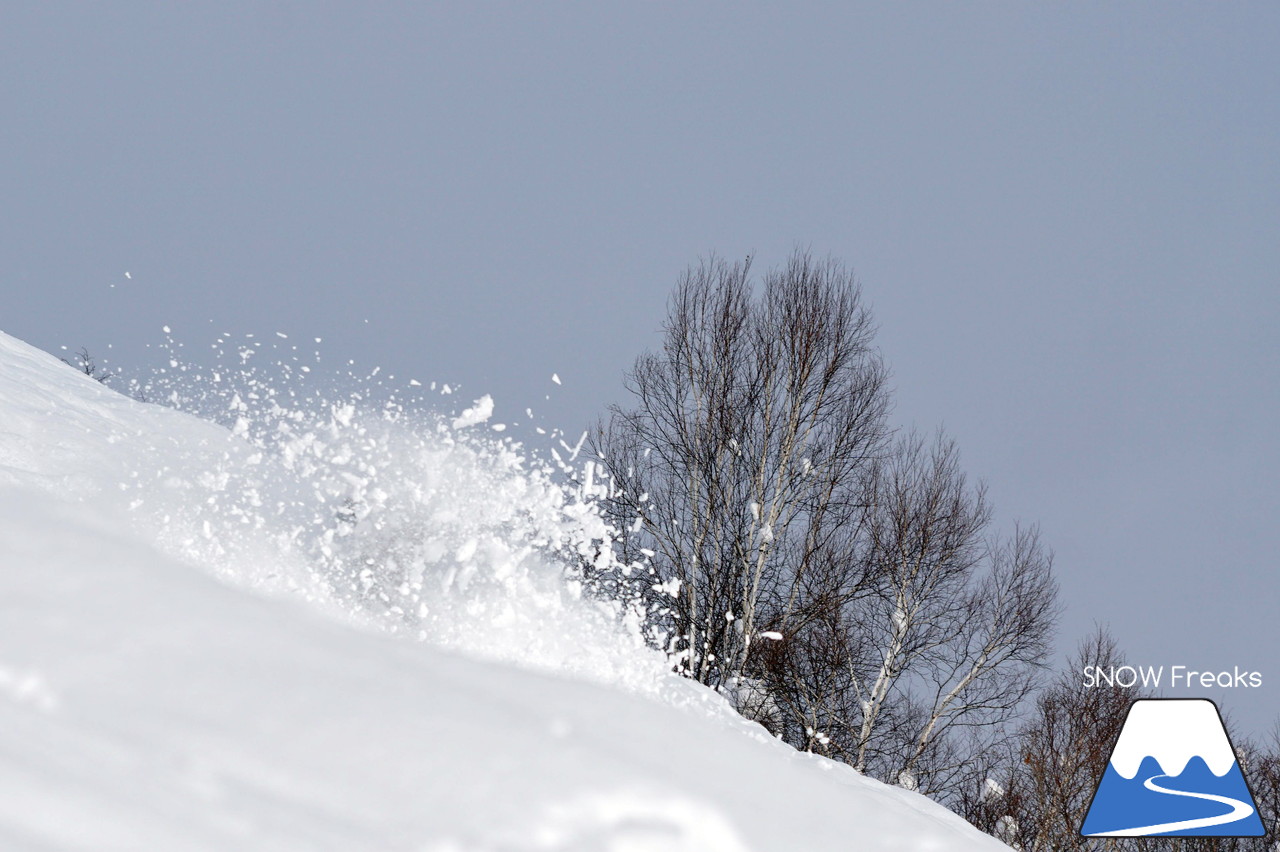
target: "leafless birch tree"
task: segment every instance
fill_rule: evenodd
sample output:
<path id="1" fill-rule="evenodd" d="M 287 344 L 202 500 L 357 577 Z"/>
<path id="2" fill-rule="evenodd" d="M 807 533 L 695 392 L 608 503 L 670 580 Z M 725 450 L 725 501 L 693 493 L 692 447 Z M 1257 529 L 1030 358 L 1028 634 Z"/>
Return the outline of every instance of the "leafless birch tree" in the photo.
<path id="1" fill-rule="evenodd" d="M 885 367 L 871 345 L 873 329 L 852 275 L 835 262 L 818 263 L 798 253 L 785 269 L 766 274 L 759 299 L 752 298 L 748 263 L 706 262 L 686 273 L 672 297 L 662 350 L 642 356 L 627 380 L 636 408 L 615 410 L 594 436 L 594 449 L 613 479 L 612 508 L 621 524 L 635 533 L 629 543 L 650 552 L 661 581 L 679 585 L 671 624 L 689 676 L 718 687 L 744 675 L 768 625 L 801 623 L 832 594 L 849 600 L 865 587 L 865 565 L 856 552 L 866 516 L 865 480 L 883 449 L 887 403 Z"/>
<path id="2" fill-rule="evenodd" d="M 652 574 L 637 575 L 633 589 L 662 613 L 685 674 L 737 697 L 739 705 L 793 745 L 839 758 L 870 774 L 933 791 L 947 785 L 968 758 L 969 732 L 1005 721 L 1027 694 L 1046 651 L 1057 605 L 1049 558 L 1034 529 L 1018 529 L 1008 541 L 992 537 L 985 491 L 965 480 L 954 444 L 941 436 L 931 444 L 912 434 L 894 439 L 885 423 L 889 404 L 886 369 L 873 343 L 873 322 L 852 274 L 835 261 L 818 262 L 798 251 L 785 266 L 764 275 L 759 293 L 753 293 L 749 263 L 705 262 L 687 271 L 672 296 L 661 350 L 641 356 L 627 379 L 634 405 L 614 408 L 593 434 L 593 452 L 612 479 L 608 511 L 627 534 L 619 544 L 624 561 L 648 561 Z"/>
<path id="3" fill-rule="evenodd" d="M 1126 662 L 1109 633 L 1101 627 L 1083 641 L 1053 682 L 1039 694 L 1032 714 L 1013 747 L 1004 752 L 1002 764 L 993 761 L 982 767 L 983 777 L 972 777 L 957 800 L 957 810 L 974 824 L 1026 852 L 1080 852 L 1105 848 L 1114 850 L 1145 848 L 1146 841 L 1112 840 L 1103 841 L 1081 838 L 1078 833 L 1132 702 L 1147 695 L 1140 687 L 1106 686 L 1086 687 L 1083 682 L 1085 667 L 1120 667 Z"/>

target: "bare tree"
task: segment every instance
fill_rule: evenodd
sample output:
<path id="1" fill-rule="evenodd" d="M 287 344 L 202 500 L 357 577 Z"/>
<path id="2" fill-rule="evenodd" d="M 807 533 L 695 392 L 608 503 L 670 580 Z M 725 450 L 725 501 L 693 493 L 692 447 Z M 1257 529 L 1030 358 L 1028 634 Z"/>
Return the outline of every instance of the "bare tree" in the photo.
<path id="1" fill-rule="evenodd" d="M 930 792 L 943 790 L 970 764 L 974 747 L 991 748 L 994 726 L 1007 719 L 1031 688 L 1047 648 L 1057 606 L 1049 559 L 1034 529 L 1019 529 L 1007 542 L 988 535 L 991 513 L 981 486 L 971 486 L 961 472 L 955 445 L 940 435 L 931 445 L 912 434 L 893 440 L 885 423 L 889 403 L 887 372 L 873 344 L 873 323 L 851 273 L 834 261 L 818 262 L 798 251 L 782 269 L 765 274 L 760 294 L 752 293 L 749 264 L 711 260 L 687 271 L 671 297 L 662 350 L 640 357 L 627 381 L 635 407 L 616 407 L 593 434 L 593 451 L 611 478 L 610 513 L 627 535 L 618 544 L 624 562 L 649 562 L 633 588 L 663 614 L 684 673 L 734 696 L 740 707 L 795 746 L 841 759 L 868 773 Z"/>
<path id="2" fill-rule="evenodd" d="M 1272 845 L 1268 848 L 1263 841 L 1254 841 L 1254 848 L 1274 852 L 1280 844 L 1280 720 L 1276 721 L 1267 737 L 1259 742 L 1248 742 L 1244 748 L 1241 763 L 1247 778 L 1268 838 Z"/>
<path id="3" fill-rule="evenodd" d="M 814 584 L 820 596 L 852 597 L 863 587 L 865 567 L 855 551 L 866 514 L 864 481 L 883 447 L 887 404 L 885 367 L 871 346 L 872 324 L 851 274 L 834 262 L 820 263 L 797 253 L 785 269 L 767 274 L 760 300 L 752 299 L 748 263 L 705 262 L 684 275 L 671 299 L 663 349 L 638 358 L 627 384 L 637 403 L 634 409 L 615 408 L 593 437 L 594 450 L 613 479 L 612 510 L 623 527 L 633 530 L 631 556 L 649 554 L 662 583 L 679 585 L 670 620 L 676 649 L 684 653 L 687 674 L 717 687 L 744 676 L 768 626 L 814 618 Z"/>
<path id="4" fill-rule="evenodd" d="M 858 596 L 828 607 L 826 619 L 791 631 L 786 645 L 764 659 L 769 685 L 793 713 L 808 739 L 821 730 L 820 750 L 881 778 L 942 796 L 963 782 L 979 753 L 990 751 L 1012 735 L 1006 724 L 1036 685 L 1057 610 L 1050 558 L 1034 528 L 1018 528 L 1009 540 L 987 535 L 990 513 L 981 485 L 970 487 L 961 471 L 954 443 L 939 435 L 930 448 L 914 433 L 898 440 L 877 464 L 867 485 L 867 517 L 863 531 L 864 589 Z"/>
<path id="5" fill-rule="evenodd" d="M 1085 850 L 1145 848 L 1127 840 L 1090 840 L 1078 834 L 1132 702 L 1147 695 L 1139 686 L 1085 686 L 1082 675 L 1087 667 L 1120 667 L 1126 662 L 1106 628 L 1100 628 L 1084 640 L 1052 683 L 1038 695 L 1033 715 L 1023 728 L 1015 746 L 1000 753 L 982 769 L 986 774 L 967 785 L 957 803 L 957 810 L 978 827 L 1027 852 L 1081 852 Z"/>
<path id="6" fill-rule="evenodd" d="M 105 384 L 112 379 L 115 375 L 100 368 L 86 348 L 82 347 L 75 355 L 77 360 L 74 364 L 67 359 L 60 359 L 65 363 L 101 383 Z"/>

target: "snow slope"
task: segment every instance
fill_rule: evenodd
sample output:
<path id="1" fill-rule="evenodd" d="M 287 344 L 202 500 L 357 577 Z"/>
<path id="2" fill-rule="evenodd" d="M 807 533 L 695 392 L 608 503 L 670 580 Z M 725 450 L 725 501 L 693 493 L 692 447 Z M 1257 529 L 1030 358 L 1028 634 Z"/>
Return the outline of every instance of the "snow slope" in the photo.
<path id="1" fill-rule="evenodd" d="M 547 572 L 529 538 L 492 500 L 547 499 L 529 523 L 559 530 L 573 518 L 591 533 L 591 521 L 573 501 L 546 498 L 546 484 L 534 473 L 437 432 L 415 463 L 448 467 L 448 479 L 397 503 L 394 476 L 336 477 L 357 490 L 360 523 L 376 529 L 376 508 L 415 506 L 423 512 L 412 532 L 437 544 L 407 552 L 401 543 L 377 552 L 401 563 L 419 616 L 388 608 L 381 624 L 366 609 L 355 615 L 340 583 L 346 564 L 345 539 L 309 526 L 303 508 L 327 505 L 331 466 L 295 463 L 288 443 L 273 456 L 262 444 L 192 417 L 123 398 L 26 345 L 0 333 L 0 850 L 411 850 L 415 852 L 848 850 L 974 850 L 1007 848 L 920 796 L 864 778 L 845 766 L 794 752 L 732 714 L 718 696 L 670 675 L 624 628 L 605 638 L 599 612 Z M 603 643 L 603 651 L 569 647 L 569 641 Z"/>

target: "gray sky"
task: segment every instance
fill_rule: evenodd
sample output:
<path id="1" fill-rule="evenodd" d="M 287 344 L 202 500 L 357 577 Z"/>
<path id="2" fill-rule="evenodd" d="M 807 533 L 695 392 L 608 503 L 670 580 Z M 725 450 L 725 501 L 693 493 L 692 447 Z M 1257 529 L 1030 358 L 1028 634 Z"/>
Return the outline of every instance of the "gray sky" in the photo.
<path id="1" fill-rule="evenodd" d="M 1248 729 L 1261 732 L 1280 712 L 1277 555 L 1280 271 L 1280 7 L 1273 3 L 1189 4 L 640 4 L 346 4 L 4 4 L 0 23 L 0 329 L 50 351 L 84 345 L 122 365 L 151 364 L 166 323 L 197 360 L 217 330 L 324 337 L 323 357 L 462 385 L 463 402 L 489 391 L 506 421 L 528 406 L 572 432 L 620 395 L 620 376 L 638 352 L 655 344 L 667 293 L 683 267 L 708 251 L 774 265 L 799 243 L 858 269 L 896 379 L 898 422 L 954 433 L 971 474 L 986 478 L 1004 519 L 1038 520 L 1055 551 L 1067 608 L 1060 643 L 1067 650 L 1097 621 L 1108 622 L 1134 662 L 1262 671 L 1266 687 L 1209 693 Z"/>

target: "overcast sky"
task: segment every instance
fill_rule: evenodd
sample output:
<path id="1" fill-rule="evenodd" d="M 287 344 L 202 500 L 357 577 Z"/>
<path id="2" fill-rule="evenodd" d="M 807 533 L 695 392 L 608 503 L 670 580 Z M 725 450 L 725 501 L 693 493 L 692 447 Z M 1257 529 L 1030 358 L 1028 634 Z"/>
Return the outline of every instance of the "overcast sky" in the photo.
<path id="1" fill-rule="evenodd" d="M 896 422 L 929 430 L 943 424 L 959 441 L 968 471 L 987 480 L 1003 521 L 1038 520 L 1056 553 L 1066 608 L 1059 645 L 1067 651 L 1097 622 L 1108 623 L 1134 662 L 1262 671 L 1265 688 L 1208 693 L 1250 730 L 1261 732 L 1280 712 L 1278 417 L 1280 413 L 1280 73 L 1280 6 L 1274 3 L 656 4 L 345 3 L 4 3 L 0 22 L 0 329 L 50 351 L 84 346 L 124 367 L 151 364 L 165 324 L 198 361 L 217 331 L 323 337 L 323 358 L 461 386 L 462 402 L 490 392 L 508 421 L 528 407 L 573 432 L 621 395 L 621 375 L 638 353 L 657 344 L 667 294 L 683 267 L 710 252 L 773 266 L 798 244 L 857 269 L 897 385 Z"/>

